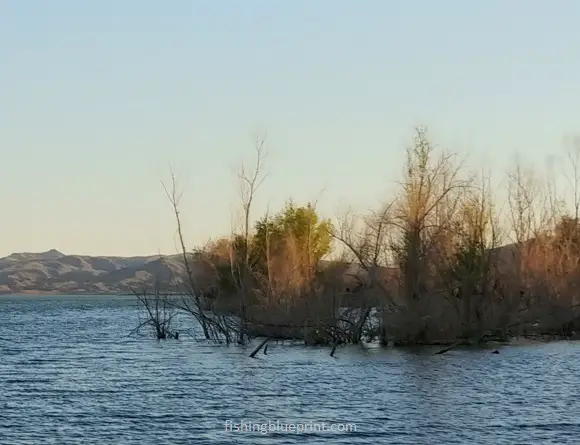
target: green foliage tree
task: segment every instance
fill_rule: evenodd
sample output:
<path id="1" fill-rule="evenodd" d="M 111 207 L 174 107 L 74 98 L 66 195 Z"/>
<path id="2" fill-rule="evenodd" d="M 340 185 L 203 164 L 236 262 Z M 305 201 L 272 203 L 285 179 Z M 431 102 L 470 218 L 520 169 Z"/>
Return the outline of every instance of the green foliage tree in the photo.
<path id="1" fill-rule="evenodd" d="M 332 222 L 327 219 L 320 219 L 314 207 L 309 203 L 305 206 L 296 206 L 293 202 L 289 202 L 282 211 L 272 218 L 266 217 L 257 222 L 253 239 L 253 249 L 255 261 L 262 264 L 268 255 L 272 256 L 281 255 L 289 248 L 294 248 L 302 260 L 307 264 L 314 265 L 323 257 L 330 252 L 332 240 L 331 236 L 332 230 Z"/>

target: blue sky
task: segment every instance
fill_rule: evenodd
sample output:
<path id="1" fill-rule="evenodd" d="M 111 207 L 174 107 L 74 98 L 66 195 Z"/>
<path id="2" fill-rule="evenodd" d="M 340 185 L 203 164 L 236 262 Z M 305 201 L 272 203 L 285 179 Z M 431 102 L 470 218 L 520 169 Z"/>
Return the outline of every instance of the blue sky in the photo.
<path id="1" fill-rule="evenodd" d="M 235 171 L 242 159 L 252 155 L 252 134 L 267 131 L 269 144 L 268 175 L 255 209 L 257 218 L 269 204 L 275 210 L 290 196 L 298 202 L 318 199 L 320 211 L 329 216 L 349 203 L 362 210 L 376 205 L 400 173 L 405 149 L 416 125 L 427 125 L 436 142 L 467 157 L 472 166 L 486 165 L 500 177 L 518 150 L 526 160 L 542 166 L 547 156 L 561 153 L 565 136 L 580 133 L 580 3 L 576 0 L 400 1 L 374 0 L 213 1 L 173 0 L 28 1 L 0 0 L 0 256 L 17 251 L 39 251 L 56 248 L 67 253 L 132 255 L 175 252 L 173 217 L 160 185 L 173 163 L 185 190 L 182 206 L 188 244 L 193 245 L 229 231 L 237 197 Z"/>

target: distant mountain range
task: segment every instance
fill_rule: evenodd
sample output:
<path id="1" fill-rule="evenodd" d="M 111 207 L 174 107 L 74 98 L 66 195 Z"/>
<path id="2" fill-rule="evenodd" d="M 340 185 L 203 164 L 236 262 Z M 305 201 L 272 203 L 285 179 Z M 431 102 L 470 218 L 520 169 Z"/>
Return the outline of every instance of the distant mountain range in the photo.
<path id="1" fill-rule="evenodd" d="M 67 255 L 53 249 L 43 253 L 15 253 L 0 259 L 0 294 L 42 294 L 46 293 L 69 294 L 119 294 L 132 293 L 132 288 L 141 292 L 145 287 L 152 291 L 156 281 L 163 292 L 176 292 L 183 291 L 183 284 L 181 280 L 186 274 L 181 255 L 161 255 L 137 257 L 90 256 L 76 255 Z M 196 284 L 202 285 L 212 279 L 213 273 L 207 264 L 193 261 L 190 265 Z M 513 260 L 515 253 L 513 244 L 496 248 L 502 261 L 509 264 Z M 361 274 L 360 267 L 350 263 L 342 271 L 347 281 Z M 381 268 L 386 277 L 391 277 L 392 269 Z M 323 261 L 328 266 L 334 263 Z"/>
<path id="2" fill-rule="evenodd" d="M 157 279 L 163 291 L 179 291 L 180 287 L 179 277 L 183 276 L 183 265 L 179 255 L 166 256 L 126 257 L 96 257 L 77 255 L 66 255 L 56 250 L 40 253 L 15 253 L 0 259 L 0 294 L 12 294 L 25 293 L 32 294 L 53 293 L 76 294 L 108 294 L 131 293 L 131 287 L 141 290 L 145 286 L 152 287 Z"/>

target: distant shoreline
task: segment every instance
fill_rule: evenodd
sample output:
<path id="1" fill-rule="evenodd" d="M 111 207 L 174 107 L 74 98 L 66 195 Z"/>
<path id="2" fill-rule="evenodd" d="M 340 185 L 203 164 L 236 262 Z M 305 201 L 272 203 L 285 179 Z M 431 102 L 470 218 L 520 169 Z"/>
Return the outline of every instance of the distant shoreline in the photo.
<path id="1" fill-rule="evenodd" d="M 134 295 L 131 293 L 125 293 L 103 292 L 99 293 L 97 292 L 93 293 L 89 292 L 70 292 L 48 291 L 23 291 L 19 292 L 4 292 L 0 293 L 0 296 L 60 296 L 115 296 Z"/>
<path id="2" fill-rule="evenodd" d="M 40 297 L 45 296 L 134 296 L 134 293 L 110 292 L 71 292 L 49 291 L 24 291 L 20 292 L 0 292 L 0 297 L 5 296 L 36 296 Z M 164 295 L 182 295 L 185 293 L 173 292 L 163 292 Z"/>

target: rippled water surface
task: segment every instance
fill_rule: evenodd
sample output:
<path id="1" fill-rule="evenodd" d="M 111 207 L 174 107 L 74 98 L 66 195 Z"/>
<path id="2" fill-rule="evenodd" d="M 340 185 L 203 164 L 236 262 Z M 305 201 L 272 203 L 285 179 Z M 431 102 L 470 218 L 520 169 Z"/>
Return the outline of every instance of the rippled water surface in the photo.
<path id="1" fill-rule="evenodd" d="M 433 355 L 433 350 L 404 350 L 352 347 L 337 349 L 337 359 L 330 358 L 328 349 L 285 345 L 269 345 L 268 354 L 250 360 L 248 348 L 205 345 L 184 334 L 179 341 L 158 342 L 147 338 L 126 338 L 137 321 L 137 305 L 132 297 L 5 297 L 0 298 L 0 443 L 13 445 L 36 444 L 267 444 L 479 444 L 580 444 L 580 343 L 558 343 L 504 347 L 498 355 L 488 350 L 456 350 L 444 355 Z M 356 424 L 356 432 L 319 432 L 295 433 L 225 432 L 225 421 L 304 423 L 316 422 Z"/>

